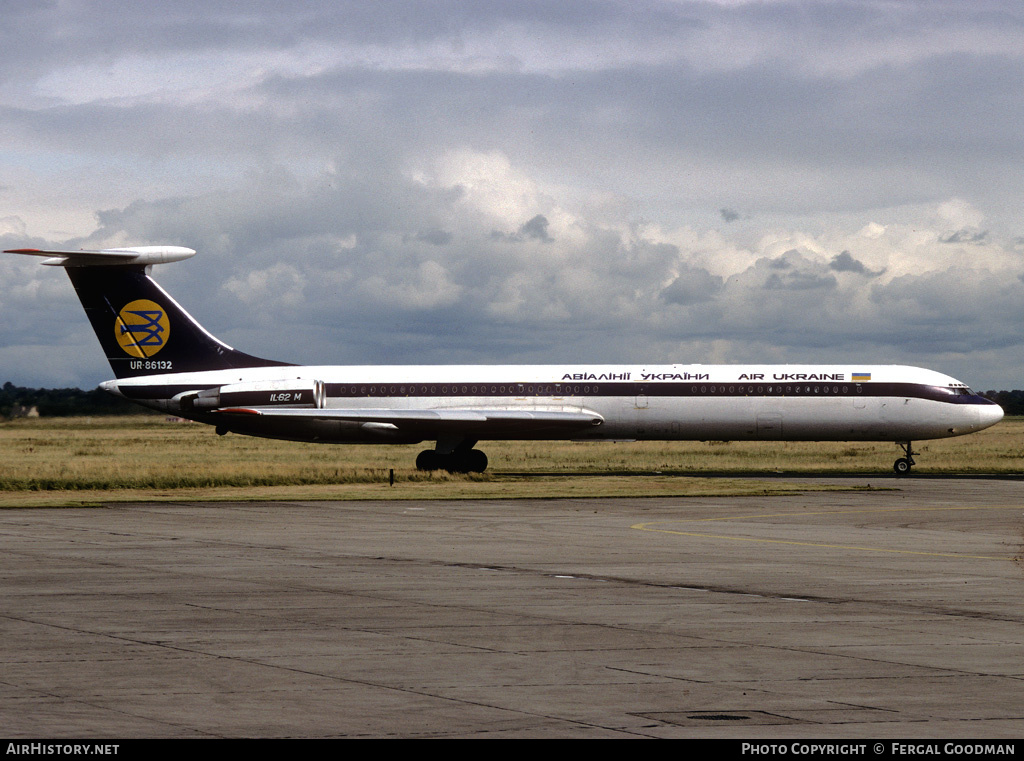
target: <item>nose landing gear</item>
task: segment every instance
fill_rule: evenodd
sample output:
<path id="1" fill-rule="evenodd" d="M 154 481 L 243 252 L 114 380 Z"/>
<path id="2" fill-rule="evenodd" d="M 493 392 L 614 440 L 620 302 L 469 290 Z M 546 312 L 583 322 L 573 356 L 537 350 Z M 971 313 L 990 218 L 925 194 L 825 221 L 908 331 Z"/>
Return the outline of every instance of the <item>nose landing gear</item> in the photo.
<path id="1" fill-rule="evenodd" d="M 909 474 L 912 466 L 916 464 L 913 458 L 914 454 L 921 454 L 912 452 L 912 442 L 909 441 L 905 442 L 898 442 L 899 446 L 904 450 L 905 456 L 896 460 L 893 467 L 895 472 L 898 476 L 904 476 Z"/>

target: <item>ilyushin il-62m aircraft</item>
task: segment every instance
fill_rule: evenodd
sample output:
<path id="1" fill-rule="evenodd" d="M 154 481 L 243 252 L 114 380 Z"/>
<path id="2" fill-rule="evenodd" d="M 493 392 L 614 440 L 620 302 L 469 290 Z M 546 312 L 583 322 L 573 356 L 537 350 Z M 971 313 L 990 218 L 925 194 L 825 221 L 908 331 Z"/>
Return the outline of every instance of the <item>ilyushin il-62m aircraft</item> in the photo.
<path id="1" fill-rule="evenodd" d="M 985 429 L 1002 419 L 1003 410 L 950 376 L 921 368 L 883 365 L 733 365 L 357 366 L 297 365 L 255 357 L 234 349 L 210 334 L 149 276 L 149 266 L 186 259 L 196 252 L 182 247 L 149 246 L 91 251 L 12 250 L 7 252 L 47 257 L 42 264 L 65 267 L 117 379 L 100 384 L 103 389 L 145 406 L 215 426 L 217 432 L 310 442 L 411 444 L 437 442 L 417 456 L 418 469 L 481 473 L 487 466 L 487 456 L 475 446 L 481 440 L 667 440 L 892 441 L 904 449 L 893 469 L 906 475 L 914 464 L 913 441 L 957 436 Z"/>

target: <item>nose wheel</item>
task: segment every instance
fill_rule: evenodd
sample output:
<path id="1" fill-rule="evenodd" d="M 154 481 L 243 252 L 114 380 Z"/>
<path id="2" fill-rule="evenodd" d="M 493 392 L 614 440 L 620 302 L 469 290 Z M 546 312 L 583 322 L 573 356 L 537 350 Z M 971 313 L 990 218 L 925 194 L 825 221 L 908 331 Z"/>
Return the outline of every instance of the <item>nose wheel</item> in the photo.
<path id="1" fill-rule="evenodd" d="M 905 456 L 896 460 L 893 466 L 895 473 L 899 476 L 904 476 L 910 473 L 912 466 L 916 464 L 913 458 L 914 454 L 920 454 L 912 452 L 912 442 L 898 442 L 904 451 Z"/>

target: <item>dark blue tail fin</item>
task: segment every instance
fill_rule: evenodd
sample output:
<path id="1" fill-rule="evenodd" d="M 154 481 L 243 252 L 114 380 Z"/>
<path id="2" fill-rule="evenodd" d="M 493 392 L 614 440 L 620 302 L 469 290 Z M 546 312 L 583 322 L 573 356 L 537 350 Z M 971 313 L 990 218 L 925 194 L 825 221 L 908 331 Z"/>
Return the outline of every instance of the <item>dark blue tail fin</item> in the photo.
<path id="1" fill-rule="evenodd" d="M 117 379 L 136 376 L 266 366 L 282 366 L 288 363 L 262 359 L 237 351 L 210 334 L 147 274 L 147 265 L 184 258 L 195 253 L 188 249 L 146 248 L 85 252 L 64 252 L 29 250 L 17 250 L 9 252 L 53 256 L 43 263 L 64 266 Z"/>

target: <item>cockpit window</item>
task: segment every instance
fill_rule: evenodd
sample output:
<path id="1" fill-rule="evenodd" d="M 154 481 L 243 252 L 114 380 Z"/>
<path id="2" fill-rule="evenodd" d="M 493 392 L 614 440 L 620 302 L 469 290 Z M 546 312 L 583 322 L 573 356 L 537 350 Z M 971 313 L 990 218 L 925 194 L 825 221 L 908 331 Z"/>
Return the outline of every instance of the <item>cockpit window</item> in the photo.
<path id="1" fill-rule="evenodd" d="M 938 392 L 952 396 L 973 396 L 974 392 L 968 387 L 961 385 L 957 385 L 955 386 L 940 386 L 934 387 Z"/>

